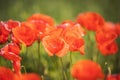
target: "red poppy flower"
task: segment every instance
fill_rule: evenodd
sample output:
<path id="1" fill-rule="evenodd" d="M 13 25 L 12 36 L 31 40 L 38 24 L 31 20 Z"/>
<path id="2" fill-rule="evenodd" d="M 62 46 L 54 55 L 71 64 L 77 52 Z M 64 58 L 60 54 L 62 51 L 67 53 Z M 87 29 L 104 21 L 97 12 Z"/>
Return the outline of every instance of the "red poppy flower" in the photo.
<path id="1" fill-rule="evenodd" d="M 107 43 L 109 42 L 110 43 L 114 41 L 116 39 L 117 39 L 118 36 L 117 36 L 116 32 L 111 31 L 107 31 L 107 32 L 100 30 L 102 31 L 97 31 L 96 34 L 96 39 L 97 43 L 101 43 L 100 44 L 108 42 Z"/>
<path id="2" fill-rule="evenodd" d="M 44 46 L 46 51 L 47 51 L 50 56 L 57 55 L 59 57 L 60 57 L 64 56 L 67 52 L 69 48 L 69 46 L 68 45 L 60 35 L 63 30 L 61 28 L 57 28 L 57 29 L 51 32 L 51 34 L 48 34 L 50 35 L 44 37 L 42 41 L 43 45 Z"/>
<path id="3" fill-rule="evenodd" d="M 20 49 L 19 46 L 14 43 L 10 43 L 8 44 L 1 49 L 0 52 L 0 56 L 2 56 L 7 59 L 9 60 L 16 61 L 21 59 L 18 54 L 20 53 Z"/>
<path id="4" fill-rule="evenodd" d="M 5 23 L 9 26 L 7 27 L 11 29 L 19 26 L 20 26 L 20 22 L 18 21 L 13 20 L 9 20 Z"/>
<path id="5" fill-rule="evenodd" d="M 0 67 L 0 80 L 14 80 L 14 73 L 8 68 L 4 67 Z"/>
<path id="6" fill-rule="evenodd" d="M 36 13 L 38 14 L 34 14 L 28 18 L 28 21 L 42 21 L 52 26 L 54 26 L 54 22 L 53 18 L 47 15 Z"/>
<path id="7" fill-rule="evenodd" d="M 40 76 L 34 73 L 23 74 L 17 75 L 19 74 L 14 73 L 8 68 L 4 67 L 0 67 L 0 80 L 41 80 L 41 78 L 39 77 Z"/>
<path id="8" fill-rule="evenodd" d="M 101 45 L 101 43 L 100 45 L 99 43 L 98 48 L 103 55 L 105 55 L 116 54 L 118 51 L 118 46 L 116 42 L 107 43 L 107 42 Z"/>
<path id="9" fill-rule="evenodd" d="M 101 44 L 106 43 L 110 43 L 114 41 L 116 41 L 114 40 L 118 37 L 116 32 L 115 29 L 115 25 L 111 23 L 108 23 L 108 22 L 104 24 L 104 26 L 96 31 L 96 39 L 97 43 Z"/>
<path id="10" fill-rule="evenodd" d="M 118 23 L 114 26 L 116 26 L 116 31 L 119 36 L 120 36 L 120 23 Z"/>
<path id="11" fill-rule="evenodd" d="M 61 27 L 65 30 L 62 32 L 62 36 L 66 42 L 69 46 L 69 50 L 72 51 L 78 51 L 82 54 L 84 54 L 84 51 L 82 46 L 85 46 L 84 45 L 84 41 L 82 37 L 83 37 L 85 33 L 83 29 L 79 24 L 75 24 L 67 22 L 65 23 L 63 23 L 63 24 L 59 26 L 59 27 L 63 26 Z M 82 50 L 81 48 L 82 47 Z"/>
<path id="12" fill-rule="evenodd" d="M 14 43 L 10 43 L 8 44 L 0 50 L 0 56 L 2 56 L 7 59 L 12 61 L 14 69 L 14 70 L 18 75 L 20 72 L 20 61 L 21 59 L 19 55 L 20 51 L 20 49 L 18 45 Z"/>
<path id="13" fill-rule="evenodd" d="M 27 22 L 23 22 L 22 24 L 21 22 L 21 26 L 16 27 L 12 29 L 13 34 L 16 39 L 23 44 L 27 46 L 33 45 L 31 44 L 35 41 L 36 37 L 35 32 L 33 28 L 34 24 L 33 26 L 32 24 Z"/>
<path id="14" fill-rule="evenodd" d="M 0 22 L 0 44 L 1 44 L 5 43 L 8 39 L 8 38 L 10 31 L 4 22 Z"/>
<path id="15" fill-rule="evenodd" d="M 117 39 L 118 35 L 116 32 L 115 27 L 116 26 L 112 23 L 107 22 L 107 24 L 106 22 L 102 28 L 97 30 L 96 33 L 96 39 L 98 47 L 98 48 L 103 55 L 115 54 L 118 50 L 118 47 L 115 41 Z"/>
<path id="16" fill-rule="evenodd" d="M 96 31 L 98 28 L 103 26 L 105 22 L 102 16 L 97 13 L 93 12 L 88 12 L 84 13 L 79 14 L 78 18 L 77 16 L 77 22 L 79 23 L 87 29 L 90 30 Z"/>
<path id="17" fill-rule="evenodd" d="M 89 60 L 82 60 L 80 61 L 79 61 L 73 65 L 72 70 L 71 68 L 71 73 L 73 77 L 77 80 L 92 80 L 103 79 L 104 77 L 104 75 L 100 66 L 101 65 L 99 65 L 96 63 Z"/>
<path id="18" fill-rule="evenodd" d="M 71 28 L 73 24 L 74 25 L 76 23 L 70 20 L 66 20 L 64 21 L 63 21 L 61 25 L 57 26 L 63 28 L 70 27 L 71 25 Z"/>
<path id="19" fill-rule="evenodd" d="M 21 73 L 21 64 L 20 60 L 16 60 L 18 61 L 13 61 L 12 64 L 13 64 L 14 72 L 18 75 L 22 74 Z"/>
<path id="20" fill-rule="evenodd" d="M 24 80 L 22 78 L 22 74 L 18 75 L 20 74 L 14 74 L 14 80 Z"/>
<path id="21" fill-rule="evenodd" d="M 41 80 L 41 79 L 37 74 L 33 73 L 29 73 L 27 74 L 22 74 L 22 80 Z"/>
<path id="22" fill-rule="evenodd" d="M 20 42 L 20 41 L 15 38 L 13 34 L 11 34 L 11 38 L 12 42 L 18 44 L 19 46 Z"/>
<path id="23" fill-rule="evenodd" d="M 28 21 L 35 25 L 34 27 L 36 31 L 38 38 L 40 38 L 41 39 L 47 34 L 51 31 L 55 29 L 54 22 L 53 18 L 47 15 L 41 14 L 33 14 L 32 16 L 28 18 Z M 40 39 L 38 39 L 38 40 L 39 40 Z"/>
<path id="24" fill-rule="evenodd" d="M 21 75 L 14 74 L 14 80 L 42 80 L 40 76 L 34 73 L 28 73 L 24 74 L 19 74 Z"/>
<path id="25" fill-rule="evenodd" d="M 105 80 L 120 80 L 120 74 L 116 74 L 112 75 L 107 75 L 107 79 Z"/>

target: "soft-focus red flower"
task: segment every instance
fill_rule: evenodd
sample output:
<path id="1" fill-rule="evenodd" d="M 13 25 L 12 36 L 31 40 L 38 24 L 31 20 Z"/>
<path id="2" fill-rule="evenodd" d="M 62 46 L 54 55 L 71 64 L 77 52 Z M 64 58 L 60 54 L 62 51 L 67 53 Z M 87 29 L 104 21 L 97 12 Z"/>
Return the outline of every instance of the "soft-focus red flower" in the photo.
<path id="1" fill-rule="evenodd" d="M 85 32 L 83 28 L 78 24 L 73 23 L 69 21 L 70 22 L 65 22 L 62 24 L 57 27 L 59 27 L 64 29 L 63 33 L 62 31 L 62 36 L 66 42 L 69 46 L 69 50 L 72 51 L 78 51 L 82 54 L 84 54 L 84 49 L 83 51 L 84 46 L 83 48 L 84 44 L 84 41 L 82 37 L 85 35 Z M 82 46 L 82 50 L 81 48 Z"/>
<path id="2" fill-rule="evenodd" d="M 3 43 L 5 43 L 8 39 L 8 38 L 10 31 L 5 23 L 1 21 L 0 24 L 0 44 Z"/>
<path id="3" fill-rule="evenodd" d="M 38 75 L 34 73 L 27 73 L 25 74 L 19 74 L 21 75 L 14 74 L 14 80 L 41 80 L 41 77 Z"/>
<path id="4" fill-rule="evenodd" d="M 8 44 L 1 49 L 0 52 L 0 56 L 2 56 L 7 59 L 9 60 L 16 61 L 21 59 L 19 56 L 20 50 L 19 46 L 14 43 L 10 43 Z"/>
<path id="5" fill-rule="evenodd" d="M 15 38 L 13 34 L 11 34 L 11 38 L 12 42 L 18 44 L 19 46 L 20 42 L 20 41 Z"/>
<path id="6" fill-rule="evenodd" d="M 16 60 L 18 61 L 14 61 L 12 62 L 14 70 L 14 71 L 17 75 L 21 74 L 21 64 L 20 60 Z"/>
<path id="7" fill-rule="evenodd" d="M 34 27 L 36 31 L 36 33 L 38 37 L 39 38 L 41 39 L 47 34 L 51 31 L 55 29 L 55 25 L 54 27 L 55 24 L 53 18 L 47 15 L 41 14 L 34 14 L 28 18 L 28 21 L 35 25 Z M 39 40 L 40 39 L 38 39 L 38 40 Z"/>
<path id="8" fill-rule="evenodd" d="M 105 22 L 103 17 L 97 13 L 93 12 L 88 12 L 84 13 L 79 14 L 78 18 L 77 16 L 77 22 L 79 23 L 87 29 L 90 30 L 96 31 L 98 28 L 103 26 Z"/>
<path id="9" fill-rule="evenodd" d="M 41 78 L 39 77 L 40 76 L 34 73 L 20 74 L 19 75 L 15 73 L 14 73 L 8 68 L 4 67 L 0 67 L 0 80 L 41 80 Z"/>
<path id="10" fill-rule="evenodd" d="M 101 44 L 104 43 L 109 42 L 110 43 L 114 41 L 116 39 L 117 39 L 118 36 L 117 36 L 116 32 L 112 31 L 104 31 L 100 30 L 102 31 L 97 31 L 96 34 L 96 41 Z"/>
<path id="11" fill-rule="evenodd" d="M 97 30 L 96 33 L 96 40 L 98 48 L 103 55 L 108 55 L 117 53 L 118 49 L 117 43 L 114 41 L 117 39 L 118 35 L 116 32 L 115 25 L 113 23 L 107 22 L 106 22 L 103 27 Z"/>
<path id="12" fill-rule="evenodd" d="M 14 80 L 14 73 L 8 68 L 4 67 L 0 67 L 0 80 Z"/>
<path id="13" fill-rule="evenodd" d="M 35 32 L 33 28 L 34 24 L 33 26 L 32 24 L 28 22 L 24 22 L 20 24 L 22 25 L 17 27 L 16 27 L 12 29 L 13 35 L 18 41 L 27 46 L 33 45 L 31 44 L 34 42 L 36 38 Z"/>
<path id="14" fill-rule="evenodd" d="M 22 80 L 41 80 L 41 79 L 37 74 L 33 73 L 29 73 L 27 74 L 22 74 Z"/>
<path id="15" fill-rule="evenodd" d="M 120 80 L 120 74 L 116 74 L 112 75 L 107 75 L 107 76 L 106 80 Z"/>
<path id="16" fill-rule="evenodd" d="M 73 77 L 77 80 L 92 80 L 103 79 L 104 77 L 104 75 L 101 68 L 99 64 L 96 63 L 89 60 L 83 60 L 79 61 L 72 66 L 71 73 Z"/>
<path id="17" fill-rule="evenodd" d="M 47 15 L 43 14 L 35 13 L 37 14 L 34 14 L 28 18 L 28 21 L 41 21 L 46 23 L 52 26 L 54 26 L 54 22 L 53 18 Z"/>
<path id="18" fill-rule="evenodd" d="M 7 27 L 11 29 L 16 27 L 20 26 L 21 23 L 18 21 L 12 20 L 8 20 L 6 23 L 7 26 L 9 26 Z"/>
<path id="19" fill-rule="evenodd" d="M 19 55 L 20 51 L 20 49 L 18 45 L 14 43 L 10 43 L 8 44 L 0 50 L 0 56 L 3 56 L 4 58 L 12 61 L 14 69 L 14 70 L 18 75 L 20 73 L 20 69 L 22 68 L 20 68 L 21 64 L 20 66 L 20 61 L 21 59 Z"/>
<path id="20" fill-rule="evenodd" d="M 102 45 L 100 44 L 99 43 L 98 48 L 103 55 L 107 55 L 116 54 L 118 51 L 118 46 L 116 42 L 109 43 L 105 42 L 107 43 L 103 43 Z"/>
<path id="21" fill-rule="evenodd" d="M 100 30 L 102 31 L 97 31 L 96 34 L 96 40 L 97 42 L 103 44 L 101 43 L 109 42 L 110 43 L 116 40 L 118 36 L 117 36 L 116 32 L 112 31 L 106 31 L 108 32 L 104 31 Z"/>
<path id="22" fill-rule="evenodd" d="M 56 30 L 52 31 L 49 35 L 44 37 L 42 41 L 43 45 L 45 49 L 48 53 L 50 56 L 57 55 L 59 57 L 60 57 L 64 56 L 67 52 L 69 48 L 68 44 L 67 44 L 61 36 L 61 32 L 64 30 L 61 28 L 57 28 Z"/>
<path id="23" fill-rule="evenodd" d="M 116 31 L 119 36 L 120 36 L 120 23 L 117 23 L 116 26 Z"/>

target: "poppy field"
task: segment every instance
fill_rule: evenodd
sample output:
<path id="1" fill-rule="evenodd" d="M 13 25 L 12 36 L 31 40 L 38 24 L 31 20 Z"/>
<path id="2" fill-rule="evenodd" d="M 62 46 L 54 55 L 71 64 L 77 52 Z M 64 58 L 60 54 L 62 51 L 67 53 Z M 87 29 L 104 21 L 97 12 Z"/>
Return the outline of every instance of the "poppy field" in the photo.
<path id="1" fill-rule="evenodd" d="M 1 63 L 0 70 L 0 80 L 120 80 L 120 66 L 119 57 L 120 53 L 119 46 L 120 27 L 120 23 L 116 23 L 105 20 L 103 16 L 98 13 L 94 12 L 83 12 L 76 16 L 75 20 L 65 20 L 58 24 L 56 24 L 55 19 L 52 17 L 48 15 L 39 13 L 36 13 L 30 16 L 24 21 L 19 21 L 11 19 L 6 21 L 0 21 L 0 61 L 1 59 L 0 65 Z"/>

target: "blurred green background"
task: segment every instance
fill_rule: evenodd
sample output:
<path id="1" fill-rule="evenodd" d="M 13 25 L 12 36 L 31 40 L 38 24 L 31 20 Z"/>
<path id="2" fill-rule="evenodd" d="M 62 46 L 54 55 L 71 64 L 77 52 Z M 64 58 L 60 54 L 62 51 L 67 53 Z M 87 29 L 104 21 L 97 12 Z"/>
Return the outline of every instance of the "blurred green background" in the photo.
<path id="1" fill-rule="evenodd" d="M 46 14 L 51 16 L 58 22 L 60 22 L 67 19 L 73 19 L 71 20 L 75 19 L 75 18 L 78 14 L 82 12 L 93 11 L 100 13 L 106 20 L 110 21 L 119 22 L 120 20 L 120 10 L 119 6 L 120 8 L 119 2 L 120 4 L 120 0 L 113 0 L 115 1 L 111 0 L 11 0 L 13 1 L 9 0 L 0 0 L 0 20 L 4 20 L 13 19 L 22 21 L 29 17 L 30 16 L 35 13 L 41 13 Z"/>
<path id="2" fill-rule="evenodd" d="M 102 15 L 105 19 L 105 20 L 115 22 L 115 23 L 120 22 L 120 0 L 0 0 L 0 20 L 2 21 L 6 21 L 10 19 L 21 21 L 25 21 L 28 17 L 35 13 L 40 13 L 48 15 L 54 18 L 56 24 L 60 24 L 62 21 L 67 20 L 75 20 L 75 19 L 79 13 L 93 11 L 91 12 L 96 12 Z M 43 76 L 45 80 L 55 80 L 60 76 L 58 72 L 61 71 L 56 67 L 62 66 L 58 64 L 59 63 L 58 58 L 54 57 L 49 57 L 42 46 L 42 44 L 41 43 L 40 52 L 40 60 L 37 53 L 38 47 L 37 42 L 27 49 L 24 45 L 22 48 L 21 55 L 23 59 L 22 62 L 22 66 L 24 66 L 27 72 L 35 72 Z M 110 56 L 103 56 L 100 54 L 98 55 L 97 60 L 95 58 L 95 61 L 99 63 L 102 67 L 105 73 L 108 73 L 107 68 L 109 66 L 110 66 L 113 74 L 120 73 L 120 60 L 119 58 L 120 52 L 119 50 L 118 54 Z M 78 53 L 73 53 L 72 57 L 73 59 L 73 63 L 79 60 L 80 59 L 91 59 L 92 56 L 96 56 L 96 54 L 94 55 L 90 53 L 94 53 L 95 49 L 96 49 L 94 45 L 96 44 L 95 42 L 94 33 L 90 32 L 88 36 L 87 34 L 85 38 L 86 42 L 86 53 L 85 55 L 81 55 L 77 52 Z M 69 54 L 63 58 L 64 62 L 64 69 L 69 72 L 68 68 L 69 68 L 70 63 L 69 62 Z M 9 61 L 5 60 L 4 58 L 0 57 L 0 66 L 5 66 L 12 67 Z M 120 47 L 120 39 L 117 40 L 119 45 Z M 23 67 L 22 68 L 22 72 L 24 73 L 25 71 Z M 109 63 L 105 66 L 105 62 Z M 96 53 L 101 53 L 97 51 Z M 56 61 L 57 62 L 58 65 L 56 65 Z M 27 54 L 26 55 L 26 50 L 27 50 Z"/>

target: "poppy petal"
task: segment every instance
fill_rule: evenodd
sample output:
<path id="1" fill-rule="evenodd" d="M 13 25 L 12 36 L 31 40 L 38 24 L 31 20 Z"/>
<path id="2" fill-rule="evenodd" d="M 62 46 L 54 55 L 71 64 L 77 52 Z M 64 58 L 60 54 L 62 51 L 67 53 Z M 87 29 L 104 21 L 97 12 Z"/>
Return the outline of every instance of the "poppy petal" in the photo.
<path id="1" fill-rule="evenodd" d="M 4 67 L 0 67 L 0 80 L 14 80 L 14 73 L 8 68 Z"/>

